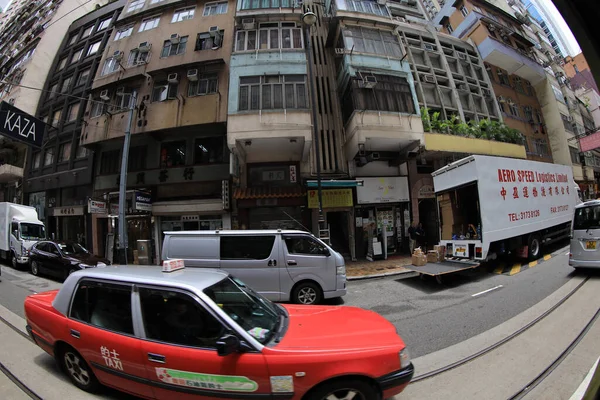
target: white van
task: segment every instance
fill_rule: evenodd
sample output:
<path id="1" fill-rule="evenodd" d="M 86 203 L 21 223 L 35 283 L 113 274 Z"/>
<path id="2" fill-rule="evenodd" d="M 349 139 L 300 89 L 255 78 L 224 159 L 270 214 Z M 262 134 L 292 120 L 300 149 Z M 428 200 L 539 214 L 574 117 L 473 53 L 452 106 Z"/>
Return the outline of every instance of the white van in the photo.
<path id="1" fill-rule="evenodd" d="M 321 240 L 308 232 L 289 230 L 227 230 L 223 231 L 186 231 L 164 232 L 162 260 L 183 259 L 187 267 L 221 268 L 235 276 L 272 301 L 290 301 L 301 304 L 317 304 L 323 299 L 339 297 L 346 295 L 346 272 L 344 258 Z"/>
<path id="2" fill-rule="evenodd" d="M 600 200 L 594 200 L 580 204 L 575 207 L 572 225 L 572 232 L 570 246 L 569 261 L 569 265 L 575 268 L 600 268 Z"/>

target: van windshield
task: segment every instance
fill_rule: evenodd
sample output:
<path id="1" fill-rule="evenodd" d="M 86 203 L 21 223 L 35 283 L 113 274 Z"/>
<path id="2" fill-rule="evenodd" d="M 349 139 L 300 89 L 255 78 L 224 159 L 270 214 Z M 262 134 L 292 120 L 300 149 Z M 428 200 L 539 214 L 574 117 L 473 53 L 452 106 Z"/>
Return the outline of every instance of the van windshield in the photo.
<path id="1" fill-rule="evenodd" d="M 590 206 L 576 209 L 575 212 L 573 228 L 575 230 L 600 229 L 600 206 Z"/>
<path id="2" fill-rule="evenodd" d="M 44 225 L 35 224 L 27 223 L 20 223 L 21 231 L 21 238 L 25 240 L 42 240 L 46 238 Z"/>

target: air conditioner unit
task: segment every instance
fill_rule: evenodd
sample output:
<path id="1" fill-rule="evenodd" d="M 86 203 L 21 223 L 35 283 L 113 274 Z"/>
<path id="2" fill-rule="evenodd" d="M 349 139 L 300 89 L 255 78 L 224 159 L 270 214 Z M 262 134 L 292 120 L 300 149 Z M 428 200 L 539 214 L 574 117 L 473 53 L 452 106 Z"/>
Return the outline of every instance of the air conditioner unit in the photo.
<path id="1" fill-rule="evenodd" d="M 196 82 L 198 79 L 198 69 L 191 69 L 187 71 L 187 78 L 189 81 Z"/>
<path id="2" fill-rule="evenodd" d="M 458 58 L 463 60 L 467 60 L 467 55 L 465 53 L 457 52 L 457 56 Z"/>
<path id="3" fill-rule="evenodd" d="M 109 95 L 109 91 L 107 90 L 102 90 L 100 93 L 100 99 L 104 101 L 109 101 L 110 99 Z"/>
<path id="4" fill-rule="evenodd" d="M 431 83 L 435 83 L 435 77 L 432 75 L 422 75 L 422 79 L 424 82 Z"/>
<path id="5" fill-rule="evenodd" d="M 364 88 L 368 88 L 371 89 L 375 87 L 377 83 L 375 76 L 371 75 L 365 75 L 363 78 L 363 82 Z"/>
<path id="6" fill-rule="evenodd" d="M 173 74 L 169 74 L 167 79 L 168 83 L 170 83 L 175 84 L 179 82 L 178 78 L 178 74 L 176 73 L 171 73 Z"/>
<path id="7" fill-rule="evenodd" d="M 242 21 L 242 25 L 243 29 L 247 30 L 251 30 L 255 29 L 256 24 L 254 18 L 243 18 Z"/>
<path id="8" fill-rule="evenodd" d="M 387 1 L 388 0 L 377 0 L 377 3 L 381 5 L 386 5 Z"/>
<path id="9" fill-rule="evenodd" d="M 113 54 L 113 58 L 117 59 L 119 60 L 123 58 L 123 52 L 121 51 L 115 51 Z"/>
<path id="10" fill-rule="evenodd" d="M 209 33 L 211 37 L 215 37 L 216 35 L 219 31 L 220 30 L 218 26 L 213 26 L 209 28 Z"/>
<path id="11" fill-rule="evenodd" d="M 432 52 L 436 50 L 434 45 L 426 43 L 425 43 L 423 47 L 424 47 L 424 49 L 428 51 L 432 51 Z"/>
<path id="12" fill-rule="evenodd" d="M 398 17 L 394 17 L 394 20 L 405 23 L 407 22 L 406 18 L 397 16 Z"/>
<path id="13" fill-rule="evenodd" d="M 142 52 L 146 52 L 150 51 L 151 47 L 151 44 L 147 42 L 141 42 L 138 47 L 138 51 Z"/>
<path id="14" fill-rule="evenodd" d="M 118 97 L 119 97 L 123 96 L 125 92 L 125 88 L 124 87 L 120 87 L 116 89 L 115 95 Z"/>
<path id="15" fill-rule="evenodd" d="M 173 44 L 178 44 L 180 41 L 180 36 L 177 34 L 172 34 L 169 39 L 172 45 Z"/>

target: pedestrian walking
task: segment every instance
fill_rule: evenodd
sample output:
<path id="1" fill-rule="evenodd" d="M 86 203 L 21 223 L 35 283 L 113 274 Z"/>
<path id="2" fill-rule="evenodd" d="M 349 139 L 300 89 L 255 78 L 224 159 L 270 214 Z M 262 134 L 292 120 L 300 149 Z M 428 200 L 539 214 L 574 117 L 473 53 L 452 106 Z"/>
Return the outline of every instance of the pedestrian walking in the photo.
<path id="1" fill-rule="evenodd" d="M 410 254 L 412 255 L 417 245 L 417 240 L 418 236 L 417 229 L 417 223 L 414 221 L 412 221 L 410 226 L 408 230 L 409 240 L 409 244 Z"/>

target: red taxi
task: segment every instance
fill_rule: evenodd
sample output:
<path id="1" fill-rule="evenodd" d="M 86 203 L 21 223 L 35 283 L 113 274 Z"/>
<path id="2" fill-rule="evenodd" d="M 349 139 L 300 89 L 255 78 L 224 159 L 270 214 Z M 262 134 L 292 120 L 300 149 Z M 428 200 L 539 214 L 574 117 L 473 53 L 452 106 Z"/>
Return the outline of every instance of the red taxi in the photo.
<path id="1" fill-rule="evenodd" d="M 147 399 L 225 398 L 230 399 L 342 399 L 367 400 L 387 398 L 399 393 L 409 384 L 414 372 L 405 345 L 392 324 L 374 312 L 346 306 L 311 306 L 274 304 L 220 269 L 184 269 L 164 273 L 160 267 L 119 266 L 78 271 L 69 276 L 61 289 L 32 295 L 25 300 L 27 330 L 37 345 L 54 357 L 76 386 L 92 393 L 102 384 Z"/>

